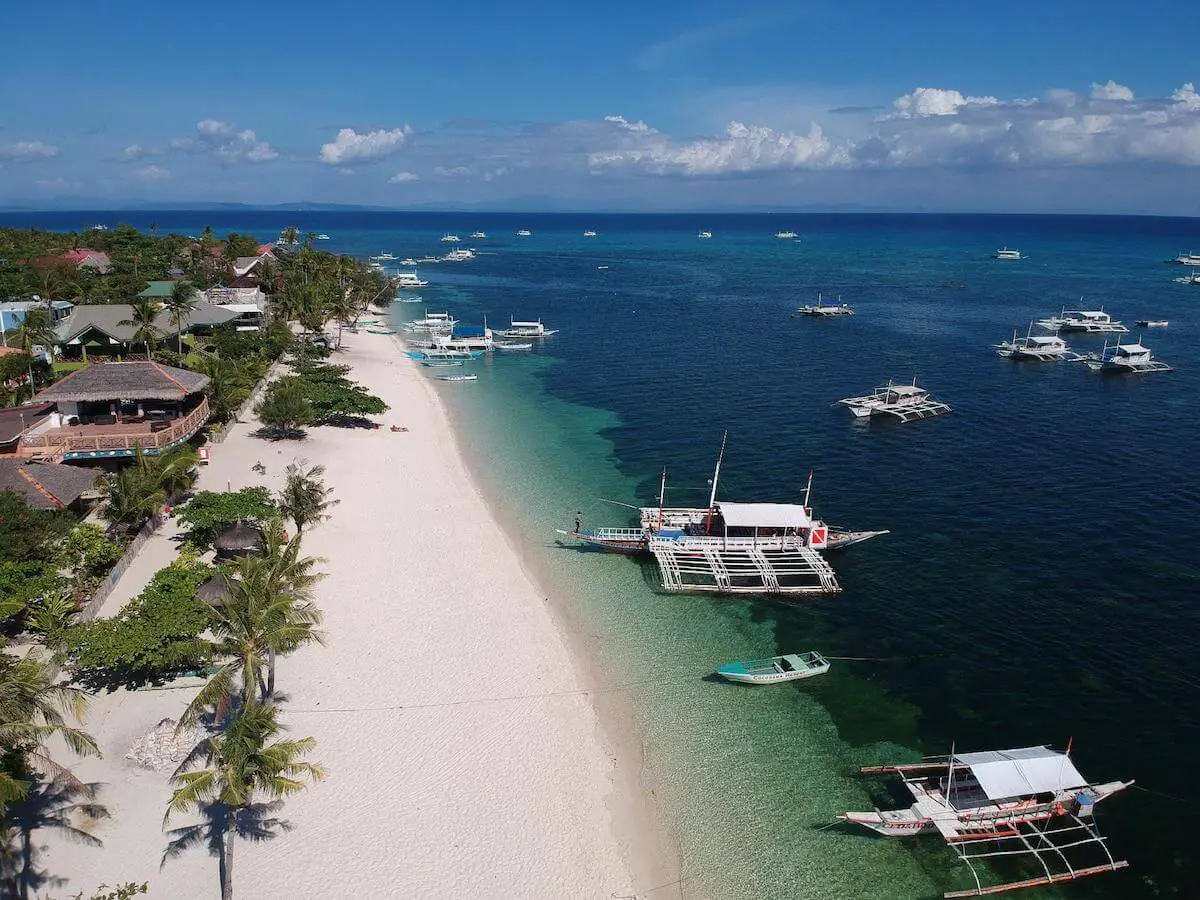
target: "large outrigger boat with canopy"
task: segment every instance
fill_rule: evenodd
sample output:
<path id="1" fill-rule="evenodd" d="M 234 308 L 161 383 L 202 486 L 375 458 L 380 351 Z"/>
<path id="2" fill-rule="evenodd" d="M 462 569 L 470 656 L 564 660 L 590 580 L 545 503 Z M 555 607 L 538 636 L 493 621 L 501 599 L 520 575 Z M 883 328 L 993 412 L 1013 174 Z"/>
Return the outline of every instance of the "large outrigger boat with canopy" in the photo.
<path id="1" fill-rule="evenodd" d="M 919 763 L 862 767 L 865 775 L 898 775 L 915 801 L 909 809 L 844 813 L 837 818 L 891 838 L 938 832 L 973 875 L 976 888 L 945 893 L 946 898 L 979 896 L 1062 882 L 1126 868 L 1129 863 L 1114 859 L 1092 820 L 1095 804 L 1133 785 L 1132 780 L 1091 784 L 1072 763 L 1069 743 L 1065 752 L 1041 746 L 930 757 Z M 1025 856 L 1042 871 L 1033 878 L 996 885 L 984 885 L 975 862 Z M 1082 860 L 1083 847 L 1098 851 L 1094 860 Z"/>
<path id="2" fill-rule="evenodd" d="M 812 483 L 811 472 L 803 504 L 771 503 L 736 503 L 716 499 L 725 446 L 723 439 L 713 478 L 707 507 L 666 507 L 666 471 L 662 474 L 658 506 L 640 507 L 619 503 L 638 513 L 637 526 L 584 529 L 578 517 L 573 531 L 558 529 L 557 533 L 587 546 L 615 553 L 653 555 L 659 565 L 664 590 L 679 592 L 752 593 L 833 593 L 841 590 L 830 565 L 817 551 L 842 549 L 889 532 L 883 531 L 850 531 L 834 528 L 815 518 L 809 505 Z"/>

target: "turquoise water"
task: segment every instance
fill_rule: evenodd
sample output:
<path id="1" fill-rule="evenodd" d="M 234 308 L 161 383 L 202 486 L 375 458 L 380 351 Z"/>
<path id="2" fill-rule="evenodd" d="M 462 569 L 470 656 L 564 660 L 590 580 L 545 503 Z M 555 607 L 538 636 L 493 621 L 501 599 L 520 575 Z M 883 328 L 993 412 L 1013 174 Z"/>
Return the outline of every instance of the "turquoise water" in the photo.
<path id="1" fill-rule="evenodd" d="M 596 687 L 631 703 L 644 741 L 645 777 L 675 826 L 689 897 L 925 897 L 969 885 L 950 852 L 933 841 L 899 842 L 826 826 L 838 811 L 897 803 L 898 798 L 854 775 L 857 766 L 929 753 L 1073 742 L 1075 763 L 1092 779 L 1137 778 L 1141 787 L 1105 803 L 1098 821 L 1131 872 L 1083 881 L 1060 893 L 1096 897 L 1191 896 L 1197 875 L 1192 842 L 1177 824 L 1197 798 L 1188 770 L 1200 732 L 1195 693 L 1200 677 L 1197 541 L 1200 361 L 1195 311 L 1200 289 L 1172 283 L 1181 270 L 1161 261 L 1200 243 L 1200 224 L 1192 220 L 1005 216 L 455 216 L 304 214 L 300 226 L 330 233 L 329 249 L 365 254 L 388 248 L 399 257 L 443 252 L 442 232 L 489 231 L 474 262 L 422 267 L 431 309 L 447 308 L 469 323 L 541 316 L 560 332 L 531 354 L 498 355 L 477 365 L 478 383 L 440 386 L 503 520 L 595 661 Z M 728 499 L 795 500 L 813 469 L 816 512 L 836 524 L 894 531 L 834 561 L 845 593 L 798 603 L 659 594 L 638 562 L 560 547 L 553 533 L 581 509 L 587 524 L 625 524 L 625 511 L 599 499 L 651 503 L 662 465 L 669 467 L 669 503 L 702 503 L 723 430 L 731 432 L 719 494 Z M 1019 365 L 997 358 L 988 346 L 1082 296 L 1124 320 L 1169 319 L 1144 339 L 1176 371 L 1142 378 L 1102 378 L 1068 364 Z M 904 426 L 860 425 L 833 401 L 912 375 L 955 409 L 951 416 Z M 724 661 L 807 649 L 883 662 L 835 662 L 828 676 L 758 691 L 704 679 Z M 296 216 L 239 213 L 236 219 L 154 213 L 163 229 L 231 228 L 269 238 Z M 788 314 L 820 293 L 855 305 L 854 319 L 811 322 Z M 1019 264 L 992 261 L 989 252 L 1007 244 L 1031 255 Z M 799 243 L 771 238 L 783 226 L 799 232 Z M 1099 349 L 1101 342 L 1078 337 L 1078 350 Z"/>

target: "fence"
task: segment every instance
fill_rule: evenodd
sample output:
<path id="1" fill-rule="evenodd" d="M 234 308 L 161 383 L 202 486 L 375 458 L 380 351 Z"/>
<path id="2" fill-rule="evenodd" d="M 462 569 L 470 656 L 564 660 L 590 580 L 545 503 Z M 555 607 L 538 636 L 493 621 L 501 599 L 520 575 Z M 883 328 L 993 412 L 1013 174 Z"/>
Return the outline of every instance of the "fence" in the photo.
<path id="1" fill-rule="evenodd" d="M 162 518 L 156 514 L 145 524 L 125 550 L 105 580 L 79 609 L 75 621 L 89 621 L 96 618 L 105 601 L 115 588 L 121 576 L 132 563 L 146 542 L 161 526 Z"/>

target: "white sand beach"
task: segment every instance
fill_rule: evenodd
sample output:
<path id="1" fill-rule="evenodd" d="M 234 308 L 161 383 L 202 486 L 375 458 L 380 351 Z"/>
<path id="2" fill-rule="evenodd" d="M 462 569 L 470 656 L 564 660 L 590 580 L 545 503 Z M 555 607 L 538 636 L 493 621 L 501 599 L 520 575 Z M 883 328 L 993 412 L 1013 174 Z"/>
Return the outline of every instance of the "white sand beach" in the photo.
<path id="1" fill-rule="evenodd" d="M 270 443 L 249 436 L 256 423 L 239 424 L 226 442 L 215 447 L 198 487 L 278 486 L 285 466 L 299 458 L 324 465 L 340 502 L 329 521 L 305 533 L 304 552 L 325 558 L 317 599 L 326 616 L 327 647 L 306 648 L 279 664 L 281 718 L 294 737 L 313 735 L 328 778 L 293 798 L 277 814 L 291 830 L 238 845 L 233 886 L 240 897 L 537 897 L 556 898 L 673 897 L 674 863 L 665 858 L 663 835 L 644 808 L 632 766 L 614 735 L 602 729 L 578 666 L 542 592 L 524 570 L 465 468 L 436 389 L 388 336 L 346 334 L 346 351 L 336 358 L 392 407 L 377 430 L 312 428 L 306 441 Z M 167 773 L 141 769 L 123 757 L 132 741 L 164 717 L 177 715 L 195 690 L 191 687 L 97 696 L 87 726 L 101 743 L 105 759 L 81 761 L 74 769 L 85 781 L 105 783 L 101 798 L 113 816 L 94 829 L 102 848 L 69 843 L 48 829 L 37 832 L 38 866 L 62 882 L 44 885 L 57 897 L 121 881 L 149 881 L 152 897 L 218 897 L 218 863 L 205 846 L 194 846 L 159 868 L 168 839 L 160 824 L 169 794 Z M 117 596 L 127 599 L 169 554 L 169 530 L 142 551 L 157 564 L 132 568 Z M 182 816 L 170 828 L 197 821 Z M 261 460 L 266 476 L 251 470 Z"/>

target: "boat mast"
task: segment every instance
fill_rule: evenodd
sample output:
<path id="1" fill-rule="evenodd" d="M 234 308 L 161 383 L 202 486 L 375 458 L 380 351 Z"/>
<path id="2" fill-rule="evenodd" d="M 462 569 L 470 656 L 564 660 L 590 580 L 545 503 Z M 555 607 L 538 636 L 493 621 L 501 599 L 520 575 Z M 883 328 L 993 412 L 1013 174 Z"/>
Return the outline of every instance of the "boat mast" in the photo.
<path id="1" fill-rule="evenodd" d="M 705 526 L 706 534 L 710 529 L 712 516 L 714 511 L 715 503 L 715 499 L 718 487 L 719 474 L 728 435 L 727 429 L 723 435 L 722 444 L 714 472 L 707 516 Z"/>
<path id="2" fill-rule="evenodd" d="M 659 503 L 658 530 L 661 531 L 663 524 L 663 511 L 665 500 L 665 488 L 667 469 L 663 468 L 660 486 Z"/>
<path id="3" fill-rule="evenodd" d="M 804 508 L 809 511 L 809 515 L 811 515 L 811 511 L 809 505 L 813 475 L 813 471 L 810 470 L 807 483 L 804 501 Z"/>
<path id="4" fill-rule="evenodd" d="M 948 772 L 946 796 L 947 805 L 953 808 L 952 796 L 952 792 L 954 765 L 955 743 L 952 741 L 951 753 L 949 759 L 949 768 Z"/>

